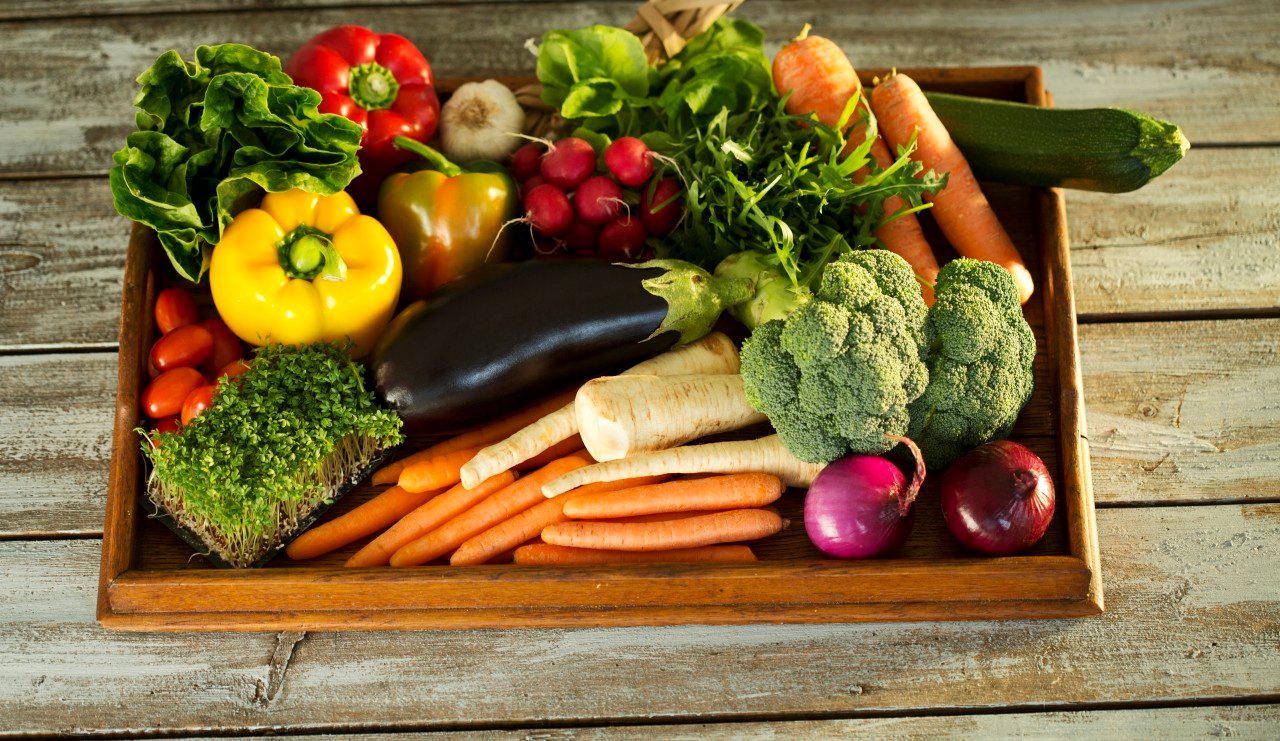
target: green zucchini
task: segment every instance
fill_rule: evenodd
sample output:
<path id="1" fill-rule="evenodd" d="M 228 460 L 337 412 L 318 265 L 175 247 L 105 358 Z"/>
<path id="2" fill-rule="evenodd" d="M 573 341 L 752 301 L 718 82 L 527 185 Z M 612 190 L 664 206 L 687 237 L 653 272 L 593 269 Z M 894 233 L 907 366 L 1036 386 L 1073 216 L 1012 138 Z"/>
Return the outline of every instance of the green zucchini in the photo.
<path id="1" fill-rule="evenodd" d="M 973 169 L 978 179 L 1038 187 L 1057 187 L 1106 192 L 1127 192 L 1141 187 L 1179 161 L 1191 145 L 1176 125 L 1137 112 L 1115 108 L 1071 109 L 1045 108 L 1018 103 L 940 93 L 927 93 L 928 100 Z"/>

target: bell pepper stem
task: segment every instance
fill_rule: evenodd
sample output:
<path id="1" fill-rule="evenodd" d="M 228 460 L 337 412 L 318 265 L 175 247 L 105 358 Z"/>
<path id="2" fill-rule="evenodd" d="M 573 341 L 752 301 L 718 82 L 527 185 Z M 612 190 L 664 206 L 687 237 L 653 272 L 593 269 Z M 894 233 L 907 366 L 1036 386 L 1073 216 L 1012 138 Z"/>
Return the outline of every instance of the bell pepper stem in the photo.
<path id="1" fill-rule="evenodd" d="M 427 160 L 439 171 L 449 177 L 454 177 L 463 173 L 462 168 L 448 159 L 443 154 L 423 143 L 404 136 L 398 136 L 394 138 L 393 143 L 396 148 L 413 152 Z"/>
<path id="2" fill-rule="evenodd" d="M 306 280 L 321 278 L 326 280 L 339 281 L 345 280 L 347 267 L 327 234 L 306 226 L 299 226 L 285 236 L 277 248 L 281 265 L 290 277 Z"/>
<path id="3" fill-rule="evenodd" d="M 379 110 L 389 108 L 395 103 L 400 86 L 391 71 L 375 62 L 370 62 L 351 68 L 347 94 L 364 110 Z"/>

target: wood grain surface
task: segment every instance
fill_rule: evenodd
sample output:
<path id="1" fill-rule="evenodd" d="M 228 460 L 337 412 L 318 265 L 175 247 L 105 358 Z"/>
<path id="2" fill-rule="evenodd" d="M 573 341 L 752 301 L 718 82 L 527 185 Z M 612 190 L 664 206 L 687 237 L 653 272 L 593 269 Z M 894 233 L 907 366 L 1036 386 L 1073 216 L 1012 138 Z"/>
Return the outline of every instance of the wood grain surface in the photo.
<path id="1" fill-rule="evenodd" d="M 131 120 L 131 80 L 164 49 L 217 40 L 245 40 L 283 51 L 330 23 L 355 21 L 401 31 L 425 46 L 438 74 L 526 72 L 533 60 L 519 45 L 544 28 L 626 20 L 635 7 L 626 1 L 571 4 L 404 0 L 70 0 L 60 3 L 12 0 L 0 10 L 0 336 L 0 540 L 0 686 L 0 732 L 212 733 L 505 727 L 525 738 L 672 737 L 1010 735 L 1277 737 L 1278 705 L 1280 701 L 1277 504 L 1280 493 L 1280 320 L 1178 321 L 1193 316 L 1274 317 L 1280 308 L 1280 193 L 1273 175 L 1280 163 L 1280 15 L 1270 1 L 1177 0 L 1012 4 L 973 0 L 897 3 L 752 0 L 739 12 L 765 26 L 773 50 L 806 20 L 847 48 L 857 65 L 1041 64 L 1059 106 L 1122 104 L 1179 122 L 1195 145 L 1185 161 L 1142 191 L 1120 195 L 1067 192 L 1077 304 L 1084 321 L 1118 321 L 1081 327 L 1081 347 L 1109 613 L 1096 620 L 1057 622 L 391 634 L 171 635 L 107 634 L 92 622 L 115 375 L 115 336 L 127 222 L 114 216 L 103 175 Z M 682 725 L 600 728 L 614 721 Z"/>
<path id="2" fill-rule="evenodd" d="M 397 633 L 125 634 L 104 632 L 92 619 L 99 551 L 94 540 L 0 542 L 0 615 L 0 658 L 7 670 L 0 682 L 0 717 L 14 720 L 12 729 L 198 732 L 215 722 L 222 731 L 311 730 L 487 727 L 525 722 L 595 724 L 611 721 L 730 720 L 976 709 L 1068 709 L 1079 704 L 1274 701 L 1277 647 L 1280 643 L 1280 571 L 1273 562 L 1280 545 L 1280 504 L 1108 509 L 1098 512 L 1109 612 L 1094 619 L 1062 621 Z"/>
<path id="3" fill-rule="evenodd" d="M 970 66 L 1036 63 L 1043 67 L 1059 106 L 1123 105 L 1178 122 L 1194 143 L 1280 141 L 1280 89 L 1274 83 L 1280 16 L 1270 1 L 1216 2 L 1177 0 L 1125 3 L 1097 2 L 1057 6 L 972 2 L 939 4 L 923 0 L 896 3 L 893 13 L 876 12 L 871 2 L 851 8 L 821 0 L 748 3 L 740 12 L 763 27 L 774 51 L 806 21 L 843 45 L 859 67 Z M 7 102 L 0 112 L 0 174 L 102 173 L 109 167 L 110 157 L 130 128 L 132 80 L 163 51 L 175 47 L 188 56 L 199 43 L 236 40 L 285 55 L 318 30 L 340 23 L 365 22 L 401 31 L 425 50 L 437 75 L 529 73 L 534 61 L 521 42 L 547 29 L 627 21 L 635 11 L 630 3 L 525 3 L 517 14 L 504 4 L 467 3 L 418 7 L 356 8 L 272 10 L 267 23 L 261 13 L 199 13 L 197 22 L 179 12 L 0 24 L 0 94 Z"/>

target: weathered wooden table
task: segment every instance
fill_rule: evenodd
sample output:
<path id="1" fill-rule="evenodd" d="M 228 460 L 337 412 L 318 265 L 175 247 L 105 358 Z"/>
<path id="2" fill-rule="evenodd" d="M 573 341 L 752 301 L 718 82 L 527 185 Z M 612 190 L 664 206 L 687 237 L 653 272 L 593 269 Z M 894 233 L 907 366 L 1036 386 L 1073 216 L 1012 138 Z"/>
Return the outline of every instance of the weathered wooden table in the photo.
<path id="1" fill-rule="evenodd" d="M 427 52 L 438 75 L 527 73 L 533 62 L 521 42 L 545 29 L 628 20 L 636 3 L 276 1 L 6 0 L 0 17 L 0 731 L 195 734 L 505 729 L 518 734 L 562 727 L 567 735 L 785 735 L 981 733 L 1276 736 L 1280 731 L 1280 128 L 1280 9 L 1273 0 L 1039 4 L 753 0 L 739 12 L 764 26 L 775 47 L 807 21 L 842 44 L 856 62 L 867 66 L 1041 64 L 1059 106 L 1122 104 L 1180 123 L 1195 146 L 1183 163 L 1143 191 L 1119 196 L 1069 192 L 1068 204 L 1108 613 L 1098 618 L 1068 621 L 504 632 L 156 635 L 104 633 L 93 619 L 115 380 L 115 340 L 127 222 L 114 214 L 104 174 L 131 124 L 132 78 L 164 50 L 233 39 L 283 53 L 325 26 L 353 22 L 405 33 Z"/>

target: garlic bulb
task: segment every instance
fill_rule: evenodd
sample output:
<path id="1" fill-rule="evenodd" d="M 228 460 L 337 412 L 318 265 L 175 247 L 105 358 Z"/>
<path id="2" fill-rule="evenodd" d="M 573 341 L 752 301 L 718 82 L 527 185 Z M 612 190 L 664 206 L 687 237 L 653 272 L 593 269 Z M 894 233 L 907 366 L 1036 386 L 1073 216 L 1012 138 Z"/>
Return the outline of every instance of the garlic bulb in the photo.
<path id="1" fill-rule="evenodd" d="M 525 114 L 511 90 L 497 80 L 462 84 L 442 106 L 439 129 L 442 147 L 446 155 L 455 161 L 490 160 L 501 161 L 522 144 L 521 139 L 514 135 L 523 132 Z"/>

